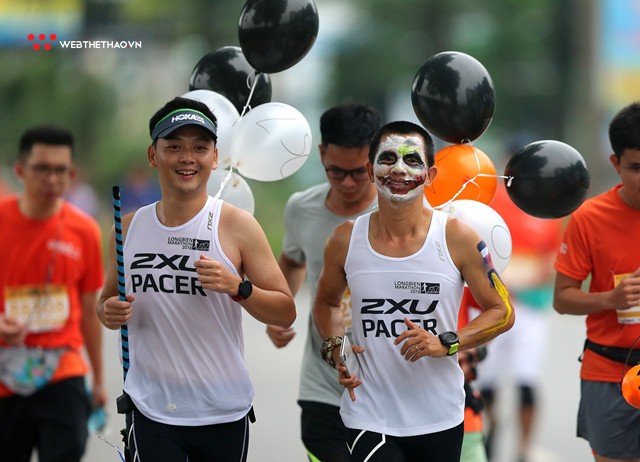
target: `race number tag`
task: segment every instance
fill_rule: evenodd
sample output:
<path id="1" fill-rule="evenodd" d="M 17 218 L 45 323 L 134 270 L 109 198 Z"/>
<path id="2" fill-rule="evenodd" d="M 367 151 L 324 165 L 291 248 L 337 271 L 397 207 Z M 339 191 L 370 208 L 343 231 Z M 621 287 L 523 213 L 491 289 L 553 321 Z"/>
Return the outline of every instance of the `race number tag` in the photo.
<path id="1" fill-rule="evenodd" d="M 19 322 L 25 323 L 28 327 L 28 331 L 34 333 L 41 333 L 59 330 L 66 324 L 70 314 L 69 299 L 65 286 L 52 284 L 45 285 L 28 285 L 16 287 L 7 287 L 5 295 L 5 315 Z"/>

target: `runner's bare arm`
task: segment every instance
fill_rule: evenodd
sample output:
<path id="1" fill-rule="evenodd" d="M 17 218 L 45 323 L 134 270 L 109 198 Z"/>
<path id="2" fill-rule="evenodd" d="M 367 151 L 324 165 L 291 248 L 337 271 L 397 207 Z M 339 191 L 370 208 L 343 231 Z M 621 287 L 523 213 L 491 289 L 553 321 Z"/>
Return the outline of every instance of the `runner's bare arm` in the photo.
<path id="1" fill-rule="evenodd" d="M 344 336 L 343 314 L 341 308 L 341 302 L 342 296 L 347 286 L 346 276 L 344 266 L 352 228 L 352 222 L 346 222 L 337 227 L 327 241 L 324 252 L 324 266 L 318 281 L 315 299 L 313 303 L 313 314 L 315 323 L 322 339 L 334 336 Z"/>
<path id="2" fill-rule="evenodd" d="M 106 390 L 104 386 L 104 372 L 102 356 L 102 327 L 99 320 L 95 314 L 98 297 L 98 292 L 86 292 L 81 294 L 82 314 L 81 329 L 89 361 L 91 366 L 92 380 L 92 405 L 96 407 L 102 407 L 106 404 L 107 398 Z"/>
<path id="3" fill-rule="evenodd" d="M 600 312 L 606 310 L 625 309 L 640 305 L 640 268 L 609 291 L 599 292 L 589 292 L 582 290 L 582 281 L 574 279 L 560 272 L 556 273 L 553 307 L 560 314 L 583 315 Z"/>
<path id="4" fill-rule="evenodd" d="M 281 254 L 278 260 L 278 264 L 284 275 L 293 297 L 295 297 L 306 276 L 306 264 L 298 262 L 282 254 Z M 293 327 L 285 328 L 269 324 L 266 328 L 267 334 L 274 345 L 279 348 L 285 347 L 295 337 L 296 333 Z"/>
<path id="5" fill-rule="evenodd" d="M 450 218 L 447 227 L 447 243 L 454 262 L 458 267 L 472 294 L 482 309 L 482 313 L 457 332 L 460 340 L 460 350 L 467 350 L 478 346 L 494 338 L 498 335 L 510 329 L 515 321 L 515 315 L 508 291 L 491 262 L 487 246 L 470 226 L 455 218 Z"/>
<path id="6" fill-rule="evenodd" d="M 251 282 L 254 288 L 250 297 L 240 302 L 244 309 L 256 319 L 261 322 L 286 327 L 290 327 L 296 317 L 295 304 L 285 277 L 279 267 L 262 227 L 250 213 L 225 203 L 221 214 L 219 238 L 224 251 L 235 265 L 241 275 L 245 275 Z M 232 275 L 231 279 L 225 279 L 216 290 L 233 296 L 237 294 L 239 284 L 242 280 L 240 276 Z"/>

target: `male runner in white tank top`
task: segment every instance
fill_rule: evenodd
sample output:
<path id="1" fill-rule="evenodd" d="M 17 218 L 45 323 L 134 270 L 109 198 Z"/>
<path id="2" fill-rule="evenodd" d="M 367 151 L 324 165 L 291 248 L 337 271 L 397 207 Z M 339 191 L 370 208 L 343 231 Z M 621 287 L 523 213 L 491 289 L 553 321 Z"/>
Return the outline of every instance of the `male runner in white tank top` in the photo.
<path id="1" fill-rule="evenodd" d="M 325 360 L 339 371 L 339 382 L 349 391 L 342 396 L 341 415 L 347 429 L 347 439 L 352 461 L 387 462 L 459 462 L 463 437 L 464 379 L 457 360 L 457 349 L 466 350 L 482 344 L 511 328 L 515 319 L 506 290 L 493 266 L 485 244 L 471 227 L 423 204 L 423 186 L 431 183 L 435 176 L 433 140 L 423 128 L 410 122 L 392 122 L 381 128 L 372 138 L 368 168 L 370 180 L 377 186 L 379 210 L 337 227 L 326 245 L 323 268 L 314 303 L 314 316 L 319 333 L 325 341 L 320 352 Z M 353 349 L 360 362 L 359 372 L 348 377 L 339 357 L 339 348 L 344 334 L 340 297 L 348 284 L 351 293 Z M 484 311 L 466 326 L 456 331 L 463 286 L 465 282 Z"/>
<path id="2" fill-rule="evenodd" d="M 162 193 L 162 199 L 122 218 L 127 301 L 118 299 L 116 256 L 113 231 L 110 241 L 109 268 L 98 310 L 99 318 L 107 328 L 116 329 L 128 323 L 130 365 L 124 387 L 133 404 L 133 421 L 128 439 L 132 462 L 207 462 L 213 460 L 246 461 L 248 445 L 248 419 L 252 407 L 254 390 L 245 364 L 241 312 L 243 308 L 261 322 L 289 328 L 295 318 L 295 305 L 285 279 L 278 266 L 262 228 L 251 214 L 208 195 L 206 188 L 211 171 L 217 167 L 216 119 L 206 105 L 189 99 L 175 98 L 158 111 L 150 120 L 151 143 L 147 153 L 150 166 L 157 169 Z"/>

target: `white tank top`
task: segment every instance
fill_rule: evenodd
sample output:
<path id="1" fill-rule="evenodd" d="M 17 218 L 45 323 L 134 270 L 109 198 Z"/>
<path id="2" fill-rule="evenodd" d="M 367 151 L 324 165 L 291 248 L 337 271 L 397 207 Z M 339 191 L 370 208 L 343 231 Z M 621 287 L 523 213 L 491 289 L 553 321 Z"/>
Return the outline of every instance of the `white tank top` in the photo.
<path id="1" fill-rule="evenodd" d="M 135 295 L 132 318 L 128 324 L 130 356 L 130 365 L 124 388 L 140 411 L 149 418 L 167 424 L 190 426 L 198 426 L 236 421 L 246 415 L 252 404 L 254 391 L 244 359 L 244 347 L 241 306 L 226 295 L 203 289 L 197 279 L 194 263 L 202 253 L 221 262 L 234 274 L 239 274 L 221 248 L 217 231 L 223 201 L 209 197 L 205 207 L 191 220 L 183 225 L 172 228 L 162 225 L 158 219 L 155 203 L 139 209 L 131 221 L 124 245 L 126 293 Z"/>
<path id="2" fill-rule="evenodd" d="M 457 355 L 441 358 L 424 357 L 415 362 L 406 361 L 400 352 L 402 345 L 394 345 L 395 338 L 407 329 L 403 321 L 404 316 L 435 335 L 448 331 L 456 331 L 463 286 L 461 274 L 452 261 L 446 244 L 445 231 L 448 214 L 434 210 L 432 221 L 424 244 L 418 252 L 410 256 L 398 258 L 381 255 L 372 248 L 368 238 L 370 214 L 356 218 L 345 263 L 345 269 L 352 300 L 352 327 L 353 343 L 365 347 L 366 351 L 359 355 L 362 385 L 355 389 L 356 401 L 352 402 L 347 391 L 343 393 L 340 413 L 346 426 L 355 429 L 362 429 L 395 436 L 414 436 L 442 431 L 459 425 L 464 419 L 464 377 L 457 361 Z"/>

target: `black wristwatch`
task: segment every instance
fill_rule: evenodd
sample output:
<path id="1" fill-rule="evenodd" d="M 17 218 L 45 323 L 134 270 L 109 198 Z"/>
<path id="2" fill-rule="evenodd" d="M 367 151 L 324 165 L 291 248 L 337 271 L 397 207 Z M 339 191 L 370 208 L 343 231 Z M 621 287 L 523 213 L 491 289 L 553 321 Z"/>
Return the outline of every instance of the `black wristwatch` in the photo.
<path id="1" fill-rule="evenodd" d="M 455 332 L 449 331 L 442 333 L 438 335 L 440 342 L 445 346 L 449 348 L 447 355 L 450 356 L 456 354 L 458 351 L 460 344 L 458 335 Z"/>
<path id="2" fill-rule="evenodd" d="M 230 296 L 234 301 L 238 302 L 247 299 L 252 293 L 253 288 L 252 284 L 249 280 L 245 279 L 245 280 L 241 281 L 238 287 L 238 294 L 235 296 Z"/>

